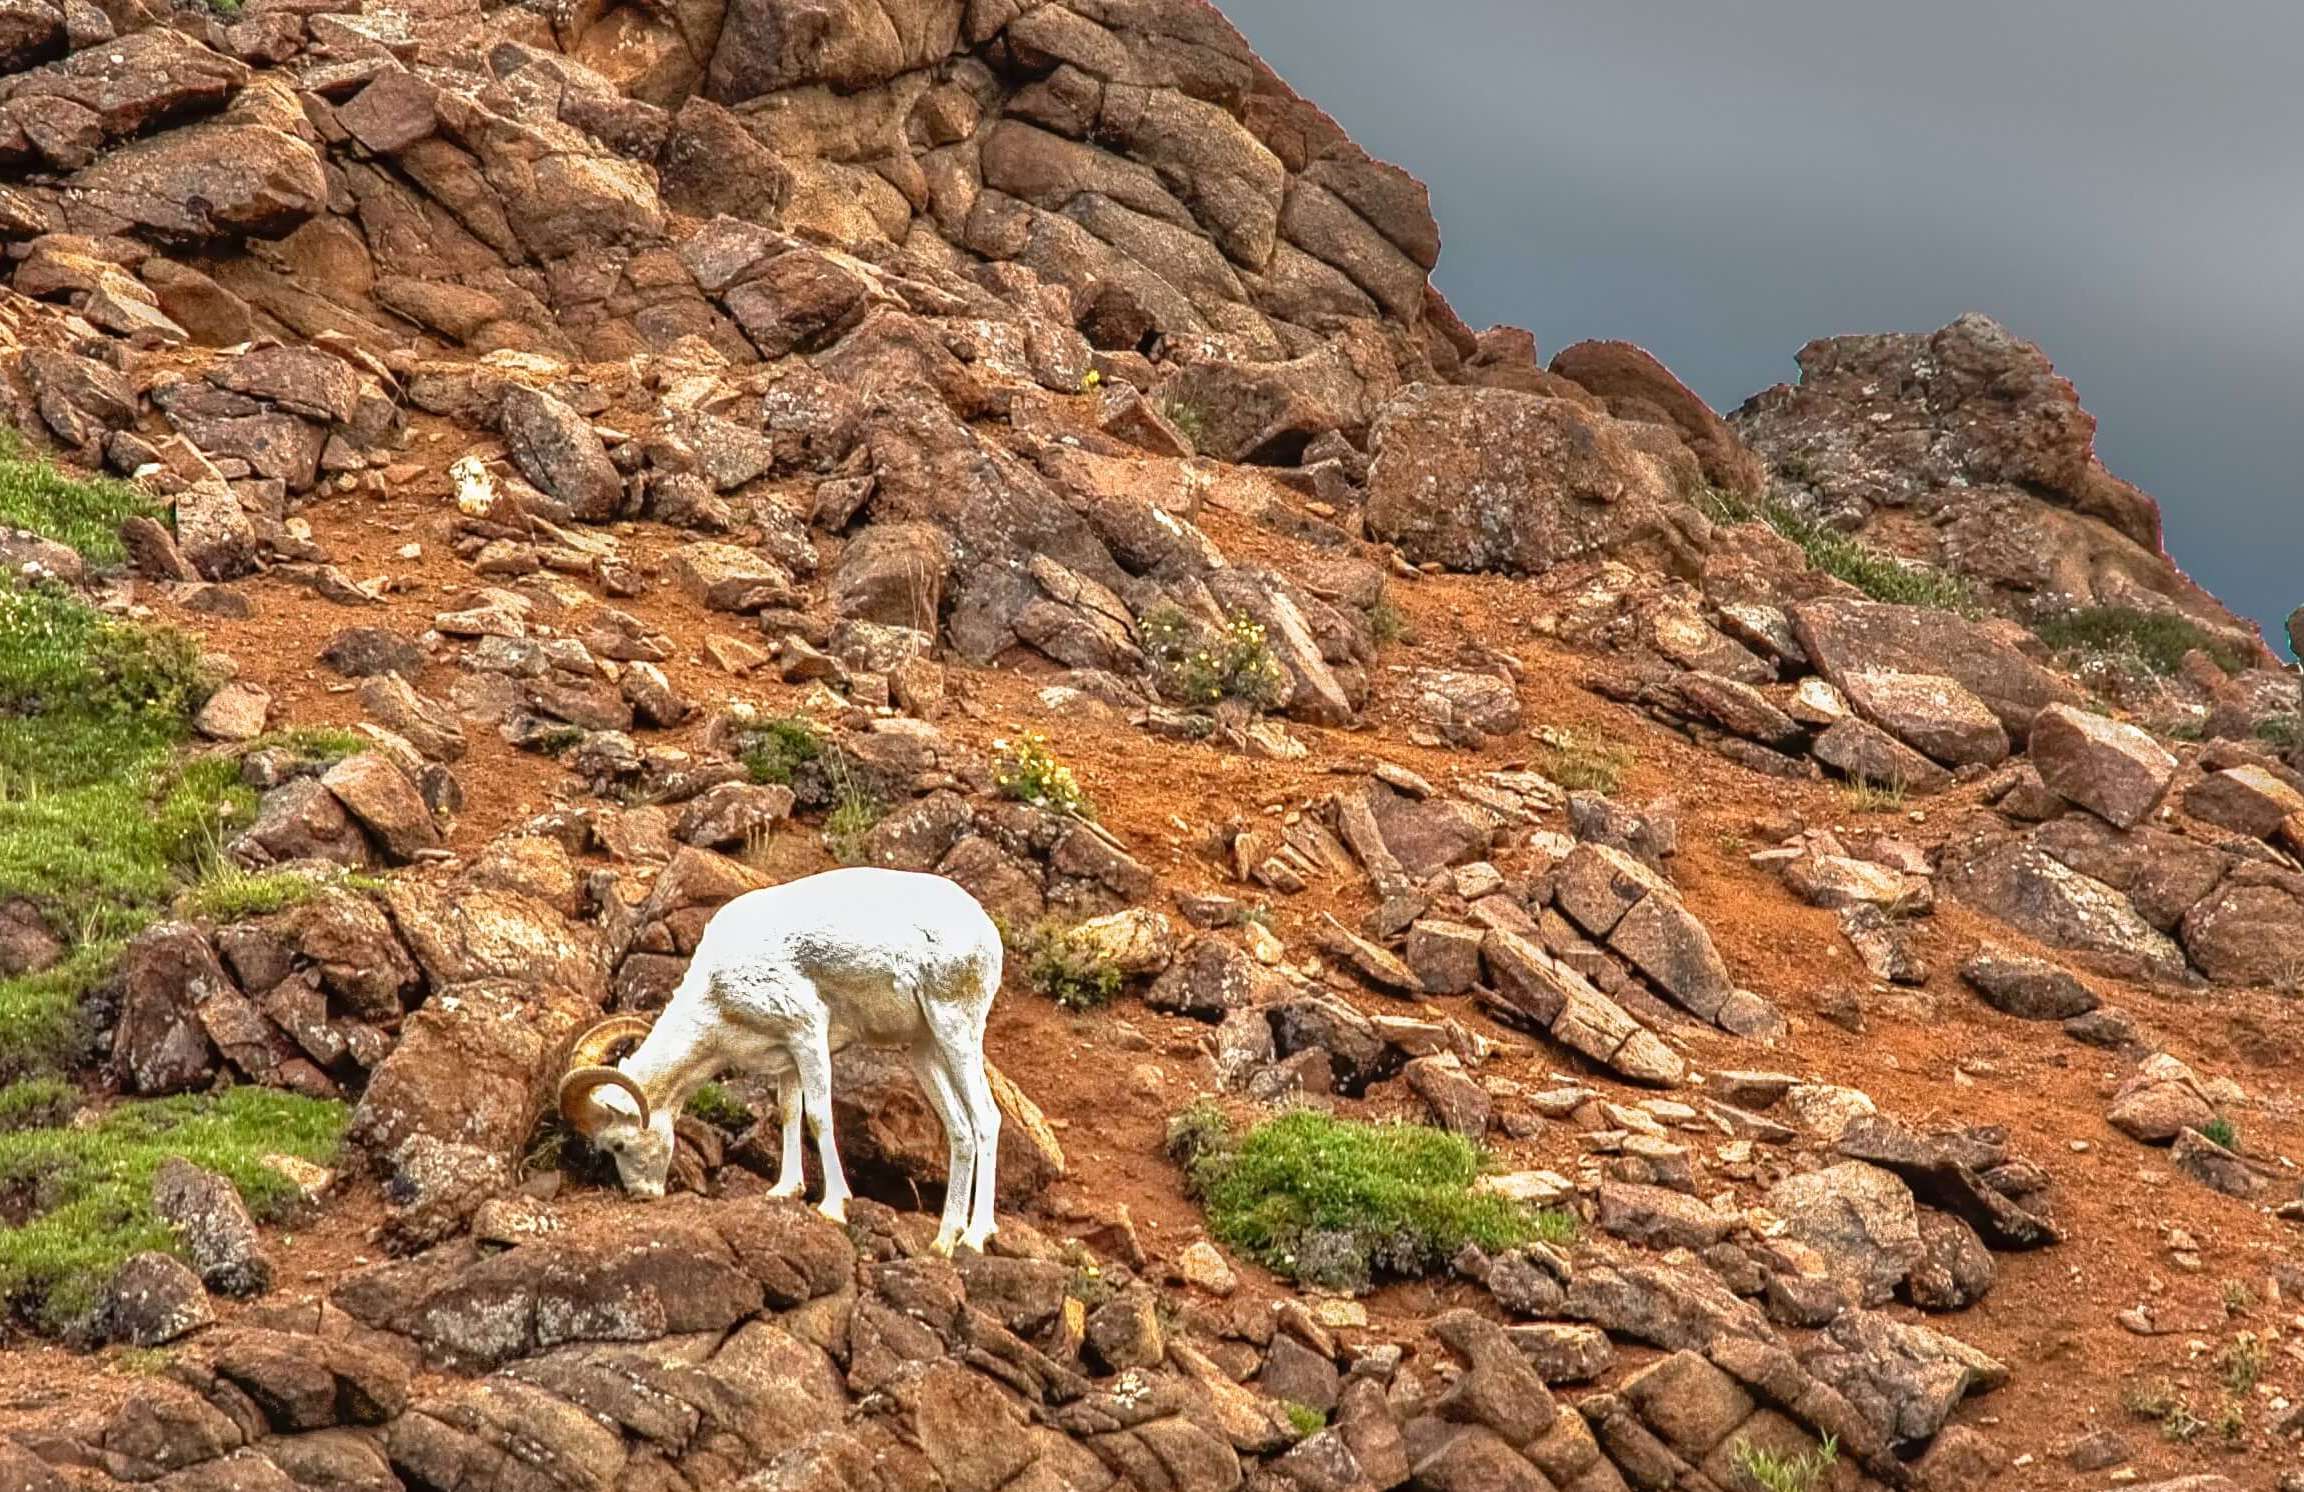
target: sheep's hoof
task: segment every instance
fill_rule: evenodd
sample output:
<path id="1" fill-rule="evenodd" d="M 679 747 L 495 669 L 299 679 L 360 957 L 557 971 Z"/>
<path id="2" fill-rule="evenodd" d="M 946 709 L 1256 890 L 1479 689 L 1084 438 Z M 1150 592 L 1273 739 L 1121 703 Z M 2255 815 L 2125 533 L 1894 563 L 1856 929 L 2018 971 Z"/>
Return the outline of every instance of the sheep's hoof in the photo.
<path id="1" fill-rule="evenodd" d="M 804 1186 L 798 1180 L 788 1183 L 779 1183 L 769 1189 L 766 1195 L 772 1198 L 792 1198 L 801 1195 Z"/>
<path id="2" fill-rule="evenodd" d="M 984 1252 L 986 1243 L 994 1230 L 986 1229 L 981 1232 L 972 1230 L 962 1235 L 959 1241 L 961 1247 L 980 1254 Z"/>
<path id="3" fill-rule="evenodd" d="M 941 1233 L 931 1242 L 930 1251 L 939 1257 L 950 1258 L 955 1250 L 956 1235 L 949 1233 Z"/>
<path id="4" fill-rule="evenodd" d="M 846 1220 L 846 1197 L 827 1197 L 819 1205 L 817 1209 L 823 1216 L 834 1222 L 844 1224 Z"/>

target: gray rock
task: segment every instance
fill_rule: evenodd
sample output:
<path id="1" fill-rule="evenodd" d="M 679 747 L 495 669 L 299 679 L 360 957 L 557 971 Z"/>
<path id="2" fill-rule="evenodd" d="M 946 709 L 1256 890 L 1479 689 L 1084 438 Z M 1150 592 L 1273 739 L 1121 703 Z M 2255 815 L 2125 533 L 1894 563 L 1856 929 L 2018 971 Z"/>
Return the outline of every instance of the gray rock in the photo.
<path id="1" fill-rule="evenodd" d="M 242 1296 L 258 1294 L 270 1288 L 273 1270 L 254 1221 L 236 1187 L 228 1178 L 202 1169 L 179 1157 L 162 1164 L 152 1183 L 155 1211 L 177 1232 L 195 1269 L 208 1287 L 226 1295 Z"/>
<path id="2" fill-rule="evenodd" d="M 1608 1181 L 1600 1187 L 1595 1223 L 1604 1232 L 1653 1247 L 1703 1249 L 1721 1241 L 1739 1224 L 1736 1215 L 1719 1212 L 1699 1199 L 1660 1187 Z"/>
<path id="3" fill-rule="evenodd" d="M 97 1332 L 102 1339 L 146 1348 L 162 1346 L 209 1324 L 215 1318 L 201 1278 L 179 1258 L 163 1252 L 144 1252 L 128 1258 L 108 1283 L 98 1307 Z"/>
<path id="4" fill-rule="evenodd" d="M 624 484 L 597 433 L 577 411 L 549 393 L 515 384 L 504 393 L 499 426 L 512 456 L 529 483 L 566 504 L 571 515 L 585 521 L 604 521 L 615 517 L 623 504 Z"/>
<path id="5" fill-rule="evenodd" d="M 1803 1356 L 1803 1366 L 1837 1391 L 1890 1442 L 1902 1446 L 1923 1444 L 1935 1436 L 1963 1398 L 1972 1392 L 1986 1392 L 2008 1381 L 2008 1369 L 1992 1357 L 1945 1334 L 1920 1325 L 1901 1323 L 1872 1310 L 1846 1311 L 1828 1328 L 1824 1342 Z"/>
<path id="6" fill-rule="evenodd" d="M 2264 1190 L 2268 1183 L 2245 1159 L 2193 1129 L 2187 1128 L 2178 1135 L 2171 1151 L 2171 1160 L 2176 1169 L 2213 1190 L 2235 1197 L 2251 1197 Z"/>
<path id="7" fill-rule="evenodd" d="M 1853 669 L 1837 680 L 1851 703 L 1867 718 L 1904 743 L 1945 766 L 1996 765 L 2008 756 L 2011 744 L 2005 727 L 1989 708 L 1957 680 L 1939 674 Z"/>
<path id="8" fill-rule="evenodd" d="M 1913 1304 L 1927 1311 L 1946 1312 L 1963 1310 L 1983 1299 L 1995 1283 L 1996 1269 L 1991 1255 L 1973 1228 L 1956 1216 L 1924 1207 L 1918 1215 L 1923 1254 L 1908 1276 L 1907 1289 Z"/>

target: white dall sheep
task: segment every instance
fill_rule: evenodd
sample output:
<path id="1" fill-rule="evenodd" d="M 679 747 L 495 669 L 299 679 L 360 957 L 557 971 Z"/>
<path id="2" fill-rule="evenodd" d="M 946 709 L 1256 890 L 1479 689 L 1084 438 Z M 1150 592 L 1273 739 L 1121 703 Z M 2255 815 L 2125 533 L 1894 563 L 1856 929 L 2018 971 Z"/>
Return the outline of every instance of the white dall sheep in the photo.
<path id="1" fill-rule="evenodd" d="M 852 1042 L 903 1050 L 949 1137 L 948 1194 L 935 1247 L 982 1247 L 995 1228 L 996 1167 L 1001 1115 L 987 1071 L 982 1039 L 1004 964 L 1000 934 L 982 906 L 955 882 L 931 875 L 857 867 L 833 871 L 737 897 L 712 917 L 680 986 L 653 1025 L 633 1015 L 610 1018 L 581 1037 L 559 1089 L 559 1108 L 571 1126 L 614 1157 L 623 1185 L 636 1196 L 662 1196 L 674 1150 L 674 1121 L 698 1087 L 733 1068 L 776 1080 L 783 1148 L 774 1195 L 798 1195 L 803 1189 L 802 1112 L 816 1139 L 824 1183 L 820 1212 L 842 1221 L 850 1191 L 837 1155 L 831 1101 L 833 1052 Z M 644 1033 L 646 1039 L 617 1065 L 601 1065 L 620 1040 Z"/>

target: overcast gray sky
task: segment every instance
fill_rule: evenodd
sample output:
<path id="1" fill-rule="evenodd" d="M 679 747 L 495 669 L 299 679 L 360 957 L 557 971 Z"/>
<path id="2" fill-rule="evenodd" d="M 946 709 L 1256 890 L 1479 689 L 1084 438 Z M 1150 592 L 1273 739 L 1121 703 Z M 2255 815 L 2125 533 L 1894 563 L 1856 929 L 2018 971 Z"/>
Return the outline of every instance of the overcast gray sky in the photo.
<path id="1" fill-rule="evenodd" d="M 1216 0 L 1273 66 L 1370 149 L 1428 182 L 1446 244 L 1437 280 L 1468 321 L 1529 326 L 1546 354 L 1588 336 L 1641 342 L 1720 408 L 1795 374 L 1791 356 L 1806 339 L 1838 333 L 1934 329 L 1969 308 L 1988 312 L 2045 349 L 2100 421 L 2099 454 L 2163 503 L 2172 553 L 2197 580 L 2275 635 L 2304 588 L 2304 3 L 2281 0 L 1462 0 Z"/>

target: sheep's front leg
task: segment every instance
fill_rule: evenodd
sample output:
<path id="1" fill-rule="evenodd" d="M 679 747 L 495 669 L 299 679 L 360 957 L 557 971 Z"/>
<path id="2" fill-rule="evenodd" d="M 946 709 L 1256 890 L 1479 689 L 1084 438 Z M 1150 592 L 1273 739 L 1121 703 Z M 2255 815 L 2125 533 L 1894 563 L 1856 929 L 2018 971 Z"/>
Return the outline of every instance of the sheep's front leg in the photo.
<path id="1" fill-rule="evenodd" d="M 832 1105 L 831 1058 L 826 1034 L 820 1031 L 798 1037 L 792 1050 L 806 1121 L 815 1135 L 825 1191 L 817 1209 L 832 1221 L 845 1222 L 845 1205 L 851 1194 L 837 1153 Z"/>
<path id="2" fill-rule="evenodd" d="M 805 1182 L 802 1148 L 802 1094 L 796 1075 L 787 1074 L 778 1082 L 777 1093 L 778 1111 L 781 1129 L 781 1147 L 778 1177 L 768 1195 L 775 1197 L 794 1197 L 803 1194 Z"/>

